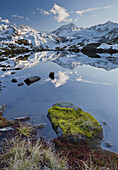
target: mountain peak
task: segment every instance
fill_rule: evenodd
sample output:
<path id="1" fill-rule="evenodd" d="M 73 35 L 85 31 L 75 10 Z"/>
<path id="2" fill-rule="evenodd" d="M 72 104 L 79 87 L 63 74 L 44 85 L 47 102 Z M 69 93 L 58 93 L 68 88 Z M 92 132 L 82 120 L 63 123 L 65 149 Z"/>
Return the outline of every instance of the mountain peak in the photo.
<path id="1" fill-rule="evenodd" d="M 58 35 L 62 35 L 66 33 L 70 33 L 74 31 L 78 31 L 79 29 L 74 23 L 70 23 L 66 25 L 63 25 L 51 33 Z"/>
<path id="2" fill-rule="evenodd" d="M 111 21 L 107 21 L 104 25 L 108 25 L 108 26 L 116 24 L 117 23 L 115 23 Z"/>

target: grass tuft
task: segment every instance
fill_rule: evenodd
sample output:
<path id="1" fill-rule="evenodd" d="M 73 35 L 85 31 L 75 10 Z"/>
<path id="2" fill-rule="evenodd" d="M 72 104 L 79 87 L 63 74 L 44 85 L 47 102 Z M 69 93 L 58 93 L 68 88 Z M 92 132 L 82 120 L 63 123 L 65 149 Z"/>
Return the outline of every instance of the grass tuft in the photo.
<path id="1" fill-rule="evenodd" d="M 4 154 L 2 159 L 2 163 L 8 165 L 3 169 L 8 170 L 38 170 L 44 167 L 47 167 L 54 170 L 64 170 L 68 169 L 67 159 L 65 157 L 61 158 L 53 151 L 53 147 L 50 145 L 45 145 L 41 140 L 37 141 L 34 145 L 31 141 L 27 140 L 20 141 L 19 138 L 14 138 L 9 141 L 7 141 L 7 146 L 5 153 L 7 154 Z"/>

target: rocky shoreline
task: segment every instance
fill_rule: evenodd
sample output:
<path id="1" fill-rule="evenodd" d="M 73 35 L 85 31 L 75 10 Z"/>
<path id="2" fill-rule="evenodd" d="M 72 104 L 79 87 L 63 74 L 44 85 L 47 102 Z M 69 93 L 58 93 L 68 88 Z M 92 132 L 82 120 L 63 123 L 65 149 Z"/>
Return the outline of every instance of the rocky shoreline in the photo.
<path id="1" fill-rule="evenodd" d="M 40 137 L 40 139 L 43 143 L 42 148 L 47 148 L 51 147 L 53 152 L 59 156 L 60 161 L 67 159 L 67 163 L 63 169 L 68 170 L 76 168 L 80 170 L 86 166 L 91 169 L 91 163 L 93 167 L 93 170 L 96 166 L 98 170 L 99 169 L 104 167 L 109 170 L 114 169 L 118 166 L 118 154 L 112 152 L 104 149 L 101 146 L 101 142 L 103 139 L 102 127 L 96 119 L 88 113 L 70 103 L 58 103 L 54 105 L 48 111 L 48 117 L 51 122 L 53 129 L 57 132 L 58 137 L 52 141 L 53 145 L 50 146 L 45 140 Z M 32 125 L 27 122 L 31 117 L 15 117 L 14 121 L 10 121 L 2 117 L 7 106 L 8 105 L 0 106 L 0 138 L 5 138 L 9 141 L 14 139 L 12 138 L 17 138 L 20 143 L 30 141 L 33 148 L 39 139 L 37 137 L 37 130 L 41 130 L 41 129 L 45 128 L 46 124 L 42 123 L 37 125 Z M 0 167 L 2 169 L 8 168 L 10 163 L 9 160 L 2 155 L 2 146 L 0 153 L 0 158 L 1 162 Z M 47 168 L 52 169 L 52 165 L 49 165 L 45 160 L 42 168 L 46 167 Z M 6 159 L 7 163 L 5 166 L 4 159 Z M 63 167 L 59 167 L 56 169 L 60 169 Z M 6 145 L 9 149 L 9 144 Z M 5 145 L 7 144 L 3 142 Z"/>
<path id="2" fill-rule="evenodd" d="M 58 51 L 56 52 L 62 51 L 78 53 L 81 52 L 89 56 L 90 55 L 96 56 L 97 53 L 103 53 L 114 54 L 118 53 L 118 51 L 117 46 L 115 49 L 114 45 L 112 45 L 105 43 L 92 43 L 85 45 L 80 43 L 72 45 L 68 44 L 68 45 L 62 47 L 58 46 L 53 48 L 45 48 L 41 46 L 33 46 L 32 44 L 28 43 L 28 41 L 24 39 L 19 40 L 15 41 L 15 45 L 14 43 L 6 43 L 2 42 L 0 46 L 0 55 L 2 55 L 6 57 L 9 55 L 12 57 L 13 57 L 19 54 L 23 54 L 31 52 L 35 52 L 52 51 Z M 1 61 L 6 59 L 2 57 L 1 59 L 0 57 L 0 61 Z"/>

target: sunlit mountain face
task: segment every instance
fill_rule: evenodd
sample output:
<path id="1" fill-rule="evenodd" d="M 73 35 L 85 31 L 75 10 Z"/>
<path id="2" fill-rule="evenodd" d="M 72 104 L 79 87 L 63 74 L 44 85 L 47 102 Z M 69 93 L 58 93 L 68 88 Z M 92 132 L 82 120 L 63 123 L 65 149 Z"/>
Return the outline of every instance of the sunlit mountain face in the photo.
<path id="1" fill-rule="evenodd" d="M 40 32 L 33 28 L 29 26 L 21 25 L 20 26 L 4 25 L 2 24 L 0 27 L 0 38 L 1 42 L 14 43 L 18 40 L 23 39 L 27 40 L 29 44 L 31 44 L 36 47 L 40 47 L 39 46 L 45 49 L 50 49 L 48 48 L 55 49 L 56 47 L 60 47 L 61 48 L 67 46 L 65 47 L 72 45 L 78 45 L 80 44 L 84 46 L 84 45 L 92 43 L 108 43 L 113 44 L 111 45 L 117 44 L 118 40 L 117 38 L 118 36 L 118 24 L 109 21 L 104 24 L 101 24 L 93 26 L 89 28 L 79 28 L 74 24 L 72 23 L 65 25 L 62 26 L 51 33 L 46 33 Z"/>

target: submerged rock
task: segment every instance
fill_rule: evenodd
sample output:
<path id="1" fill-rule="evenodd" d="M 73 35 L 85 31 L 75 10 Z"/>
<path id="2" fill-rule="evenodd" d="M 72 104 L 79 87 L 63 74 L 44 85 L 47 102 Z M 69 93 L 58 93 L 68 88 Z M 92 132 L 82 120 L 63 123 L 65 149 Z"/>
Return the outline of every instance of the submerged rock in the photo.
<path id="1" fill-rule="evenodd" d="M 113 145 L 108 142 L 106 142 L 105 145 L 106 147 L 111 148 L 112 146 Z"/>
<path id="2" fill-rule="evenodd" d="M 18 86 L 20 86 L 24 85 L 24 83 L 19 83 Z"/>
<path id="3" fill-rule="evenodd" d="M 106 122 L 102 122 L 103 125 L 106 126 L 107 126 L 107 123 Z"/>
<path id="4" fill-rule="evenodd" d="M 29 78 L 28 78 L 23 81 L 26 83 L 29 87 L 29 85 L 34 83 L 35 82 L 39 81 L 41 78 L 38 76 L 34 76 Z"/>
<path id="5" fill-rule="evenodd" d="M 75 106 L 69 103 L 58 103 L 48 110 L 48 117 L 50 120 L 55 131 L 57 132 L 59 126 L 63 132 L 63 136 L 71 139 L 75 141 L 79 141 L 77 140 L 92 138 L 102 131 L 102 128 L 98 121 L 91 115 L 88 113 L 82 110 L 82 109 Z"/>
<path id="6" fill-rule="evenodd" d="M 40 130 L 44 129 L 45 128 L 47 124 L 45 123 L 42 123 L 33 125 L 32 124 L 33 128 Z"/>
<path id="7" fill-rule="evenodd" d="M 49 77 L 52 79 L 56 78 L 54 76 L 54 72 L 50 72 Z"/>

